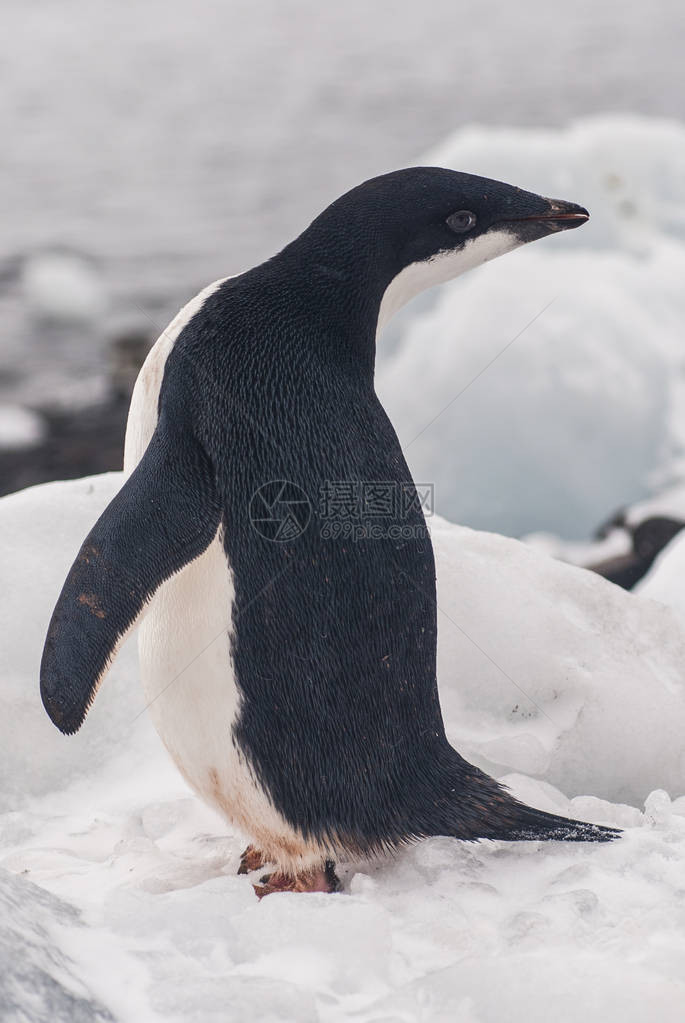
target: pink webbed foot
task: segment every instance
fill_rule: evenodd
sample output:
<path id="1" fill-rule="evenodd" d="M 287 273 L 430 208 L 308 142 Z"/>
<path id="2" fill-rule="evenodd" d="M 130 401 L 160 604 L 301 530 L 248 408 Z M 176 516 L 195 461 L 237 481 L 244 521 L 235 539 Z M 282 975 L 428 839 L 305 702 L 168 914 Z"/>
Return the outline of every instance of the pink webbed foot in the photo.
<path id="1" fill-rule="evenodd" d="M 237 873 L 240 875 L 249 873 L 253 871 L 263 868 L 268 862 L 261 850 L 251 844 L 246 847 L 241 856 L 240 863 Z"/>
<path id="2" fill-rule="evenodd" d="M 340 890 L 340 882 L 335 872 L 335 864 L 331 861 L 327 861 L 322 868 L 302 872 L 295 875 L 289 875 L 278 871 L 261 878 L 260 884 L 253 884 L 256 895 L 260 899 L 269 894 L 280 892 L 317 892 L 332 893 Z"/>

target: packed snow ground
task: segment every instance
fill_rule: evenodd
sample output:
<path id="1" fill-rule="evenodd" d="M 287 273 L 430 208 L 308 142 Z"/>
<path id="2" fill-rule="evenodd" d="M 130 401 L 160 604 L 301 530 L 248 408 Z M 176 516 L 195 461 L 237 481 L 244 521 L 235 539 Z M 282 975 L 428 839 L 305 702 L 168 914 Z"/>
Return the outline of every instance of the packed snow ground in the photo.
<path id="1" fill-rule="evenodd" d="M 4 712 L 0 720 L 0 1004 L 8 1021 L 64 1020 L 171 1021 L 371 1021 L 476 1023 L 559 1020 L 681 1021 L 685 994 L 685 692 L 685 618 L 662 603 L 624 592 L 590 573 L 552 560 L 514 540 L 433 522 L 439 577 L 441 695 L 449 736 L 462 753 L 505 779 L 518 796 L 541 807 L 626 828 L 621 840 L 605 847 L 525 843 L 462 844 L 442 837 L 417 844 L 384 861 L 342 865 L 343 894 L 254 896 L 249 879 L 235 874 L 245 840 L 193 796 L 171 765 L 143 710 L 133 643 L 127 643 L 79 735 L 66 739 L 51 725 L 38 699 L 38 664 L 47 622 L 66 571 L 86 531 L 121 483 L 117 474 L 31 489 L 0 500 L 2 563 L 0 685 Z M 679 595 L 673 578 L 658 593 L 663 601 Z M 668 551 L 652 572 L 664 571 Z"/>

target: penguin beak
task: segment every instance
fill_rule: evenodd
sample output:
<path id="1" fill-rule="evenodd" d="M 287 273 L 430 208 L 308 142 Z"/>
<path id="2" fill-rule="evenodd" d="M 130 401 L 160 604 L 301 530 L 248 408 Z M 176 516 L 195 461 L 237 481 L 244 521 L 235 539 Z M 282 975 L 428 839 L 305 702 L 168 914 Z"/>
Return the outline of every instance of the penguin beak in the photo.
<path id="1" fill-rule="evenodd" d="M 560 200 L 547 199 L 543 200 L 548 204 L 547 209 L 526 217 L 516 218 L 517 223 L 533 222 L 550 232 L 555 232 L 575 228 L 587 222 L 589 218 L 589 213 L 585 208 L 576 204 Z"/>
<path id="2" fill-rule="evenodd" d="M 515 235 L 519 246 L 552 234 L 578 227 L 587 222 L 590 215 L 585 208 L 576 204 L 560 200 L 555 200 L 531 194 L 528 210 L 517 216 L 506 216 L 503 220 L 503 226 Z"/>

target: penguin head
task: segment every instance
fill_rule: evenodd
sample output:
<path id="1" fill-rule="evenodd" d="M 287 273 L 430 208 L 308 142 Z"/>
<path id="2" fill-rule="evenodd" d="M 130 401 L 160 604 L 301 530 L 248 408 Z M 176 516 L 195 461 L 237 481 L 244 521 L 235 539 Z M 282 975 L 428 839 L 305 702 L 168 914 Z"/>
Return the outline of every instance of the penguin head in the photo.
<path id="1" fill-rule="evenodd" d="M 416 167 L 393 172 L 368 180 L 333 203 L 311 227 L 324 226 L 328 237 L 335 237 L 342 251 L 341 239 L 353 240 L 357 253 L 371 254 L 366 271 L 378 279 L 382 298 L 378 321 L 379 328 L 403 305 L 420 291 L 455 277 L 472 268 L 538 238 L 582 225 L 590 218 L 586 209 L 574 203 L 546 198 L 499 181 L 437 167 Z"/>

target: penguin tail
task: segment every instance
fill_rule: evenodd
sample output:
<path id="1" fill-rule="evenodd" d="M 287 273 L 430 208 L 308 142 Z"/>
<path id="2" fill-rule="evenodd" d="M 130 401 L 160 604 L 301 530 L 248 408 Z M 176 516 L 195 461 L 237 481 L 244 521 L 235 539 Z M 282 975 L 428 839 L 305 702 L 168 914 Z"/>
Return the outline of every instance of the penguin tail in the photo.
<path id="1" fill-rule="evenodd" d="M 440 832 L 464 839 L 485 839 L 517 841 L 607 842 L 618 838 L 622 832 L 618 828 L 576 820 L 537 809 L 520 802 L 504 787 L 488 775 L 466 762 L 454 750 L 452 767 L 458 766 L 459 781 L 456 785 L 455 771 L 450 772 L 453 779 L 448 791 L 443 790 L 443 798 L 440 802 L 443 825 L 448 824 L 447 830 Z M 458 791 L 460 797 L 455 805 L 454 796 Z M 448 797 L 450 800 L 450 808 L 446 814 Z"/>
<path id="2" fill-rule="evenodd" d="M 554 841 L 577 842 L 607 842 L 618 838 L 621 833 L 620 829 L 608 826 L 594 824 L 548 813 L 520 803 L 505 792 L 508 799 L 507 813 L 503 818 L 493 823 L 492 832 L 483 837 L 512 841 Z"/>

